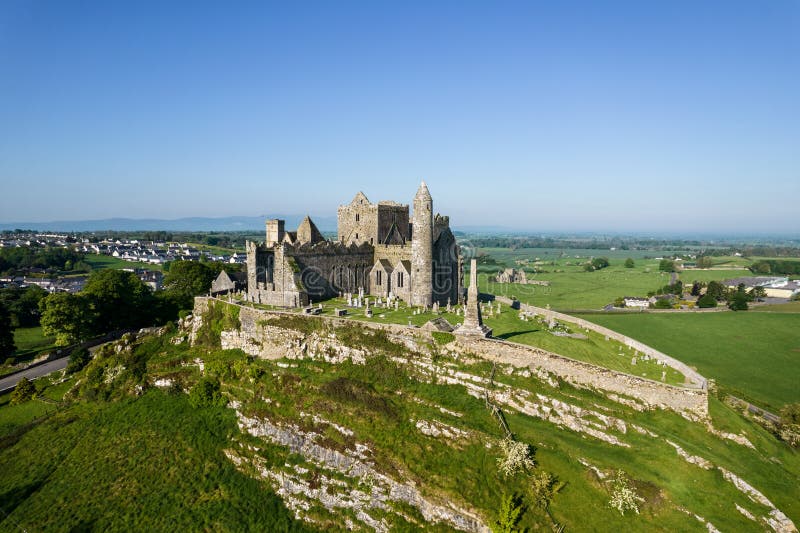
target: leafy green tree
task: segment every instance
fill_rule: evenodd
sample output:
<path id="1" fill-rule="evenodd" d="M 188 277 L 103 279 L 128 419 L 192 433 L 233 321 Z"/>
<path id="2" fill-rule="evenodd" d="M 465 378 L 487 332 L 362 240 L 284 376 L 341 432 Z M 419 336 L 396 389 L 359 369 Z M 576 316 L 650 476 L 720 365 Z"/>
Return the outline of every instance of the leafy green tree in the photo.
<path id="1" fill-rule="evenodd" d="M 14 330 L 12 326 L 11 316 L 5 306 L 0 302 L 0 360 L 4 360 L 6 357 L 10 357 L 15 352 L 16 348 L 14 341 Z"/>
<path id="2" fill-rule="evenodd" d="M 169 298 L 182 308 L 192 308 L 194 297 L 208 292 L 212 282 L 219 273 L 218 269 L 213 267 L 214 263 L 209 264 L 189 261 L 174 261 L 171 265 L 168 273 L 165 277 L 163 283 L 164 291 Z"/>
<path id="3" fill-rule="evenodd" d="M 756 286 L 751 289 L 750 293 L 751 301 L 759 301 L 767 296 L 766 289 L 760 286 Z"/>
<path id="4" fill-rule="evenodd" d="M 712 308 L 717 307 L 717 300 L 712 296 L 708 294 L 705 294 L 697 300 L 697 306 L 700 308 Z"/>
<path id="5" fill-rule="evenodd" d="M 189 401 L 192 406 L 196 408 L 204 407 L 223 406 L 227 405 L 227 400 L 222 394 L 220 388 L 220 382 L 215 379 L 205 377 L 200 379 L 191 389 L 189 395 Z"/>
<path id="6" fill-rule="evenodd" d="M 727 290 L 722 284 L 716 281 L 710 281 L 707 286 L 706 294 L 714 298 L 718 301 L 725 299 L 726 294 Z"/>
<path id="7" fill-rule="evenodd" d="M 631 258 L 627 258 L 624 263 L 624 267 L 627 268 L 633 268 L 635 267 L 635 263 L 633 259 Z"/>
<path id="8" fill-rule="evenodd" d="M 490 526 L 493 533 L 515 533 L 520 531 L 517 526 L 525 509 L 520 496 L 516 494 L 510 494 L 502 498 L 497 520 Z"/>
<path id="9" fill-rule="evenodd" d="M 673 272 L 676 270 L 675 261 L 668 259 L 662 259 L 659 264 L 659 270 L 667 272 Z"/>
<path id="10" fill-rule="evenodd" d="M 37 392 L 34 383 L 24 376 L 17 384 L 11 396 L 10 401 L 11 404 L 21 404 L 34 398 Z"/>
<path id="11" fill-rule="evenodd" d="M 95 320 L 93 328 L 96 333 L 103 333 L 114 330 L 143 326 L 152 322 L 152 313 L 155 300 L 149 287 L 142 282 L 134 273 L 120 270 L 106 269 L 92 272 L 81 294 L 90 301 L 95 312 Z"/>
<path id="12" fill-rule="evenodd" d="M 33 285 L 25 288 L 9 287 L 11 288 L 0 289 L 0 304 L 4 304 L 11 316 L 12 325 L 15 327 L 33 327 L 39 324 L 39 312 L 38 305 L 39 301 L 47 295 L 46 291 L 37 286 Z"/>
<path id="13" fill-rule="evenodd" d="M 741 311 L 748 310 L 748 304 L 749 296 L 746 291 L 744 284 L 739 284 L 736 290 L 733 294 L 728 304 L 729 308 L 734 311 Z"/>
<path id="14" fill-rule="evenodd" d="M 54 293 L 49 295 L 40 302 L 41 318 L 41 324 L 45 335 L 56 337 L 56 345 L 64 346 L 87 339 L 91 332 L 94 319 L 88 298 L 81 295 L 66 293 Z"/>

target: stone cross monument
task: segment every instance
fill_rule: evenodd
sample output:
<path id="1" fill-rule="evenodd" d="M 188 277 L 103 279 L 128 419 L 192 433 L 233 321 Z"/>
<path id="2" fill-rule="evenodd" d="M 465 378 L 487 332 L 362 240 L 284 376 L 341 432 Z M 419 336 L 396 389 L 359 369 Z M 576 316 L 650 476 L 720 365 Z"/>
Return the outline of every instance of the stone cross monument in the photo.
<path id="1" fill-rule="evenodd" d="M 486 337 L 491 337 L 492 330 L 483 324 L 478 299 L 478 287 L 477 264 L 476 259 L 471 259 L 470 268 L 470 284 L 468 290 L 467 300 L 464 310 L 464 323 L 455 329 L 453 333 L 457 335 L 464 335 Z"/>

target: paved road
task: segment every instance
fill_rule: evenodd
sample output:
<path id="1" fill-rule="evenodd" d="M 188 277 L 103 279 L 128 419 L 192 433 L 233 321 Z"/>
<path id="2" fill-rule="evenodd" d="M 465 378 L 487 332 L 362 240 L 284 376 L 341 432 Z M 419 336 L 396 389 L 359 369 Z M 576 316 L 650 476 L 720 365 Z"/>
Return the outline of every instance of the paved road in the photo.
<path id="1" fill-rule="evenodd" d="M 69 357 L 64 357 L 41 364 L 7 377 L 0 378 L 0 393 L 13 389 L 22 377 L 26 377 L 31 380 L 65 368 L 69 361 Z"/>

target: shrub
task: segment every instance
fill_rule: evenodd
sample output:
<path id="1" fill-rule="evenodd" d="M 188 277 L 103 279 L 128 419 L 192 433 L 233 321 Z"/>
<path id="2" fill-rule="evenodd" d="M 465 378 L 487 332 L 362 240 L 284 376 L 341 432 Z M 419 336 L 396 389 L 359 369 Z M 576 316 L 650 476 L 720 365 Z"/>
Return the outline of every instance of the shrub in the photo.
<path id="1" fill-rule="evenodd" d="M 698 299 L 697 303 L 698 307 L 703 308 L 712 308 L 717 307 L 717 300 L 712 296 L 707 294 Z"/>
<path id="2" fill-rule="evenodd" d="M 66 370 L 66 374 L 71 374 L 79 371 L 85 367 L 91 359 L 89 351 L 85 348 L 76 348 L 71 352 Z"/>
<path id="3" fill-rule="evenodd" d="M 36 394 L 36 388 L 33 382 L 24 377 L 17 383 L 17 384 L 10 398 L 10 403 L 14 405 L 26 402 L 34 398 Z"/>
<path id="4" fill-rule="evenodd" d="M 623 470 L 618 470 L 615 478 L 612 483 L 611 496 L 609 503 L 611 507 L 617 510 L 623 515 L 627 511 L 633 511 L 639 515 L 639 503 L 645 500 L 637 495 L 634 489 L 630 487 L 629 481 Z"/>
<path id="5" fill-rule="evenodd" d="M 189 402 L 194 408 L 209 407 L 223 407 L 227 404 L 227 400 L 222 394 L 220 388 L 220 384 L 218 380 L 209 378 L 203 378 L 191 388 L 189 395 Z"/>
<path id="6" fill-rule="evenodd" d="M 512 476 L 520 471 L 534 468 L 536 464 L 534 458 L 535 450 L 529 445 L 523 442 L 515 441 L 510 438 L 505 438 L 500 443 L 500 448 L 503 453 L 503 455 L 497 459 L 498 464 L 498 468 L 503 476 L 508 477 Z"/>
<path id="7" fill-rule="evenodd" d="M 522 503 L 521 497 L 515 494 L 510 494 L 502 498 L 497 520 L 491 526 L 492 533 L 514 533 L 520 531 L 517 526 L 525 509 Z"/>
<path id="8" fill-rule="evenodd" d="M 432 336 L 436 343 L 442 345 L 446 345 L 455 340 L 455 336 L 451 333 L 447 332 L 433 331 Z"/>

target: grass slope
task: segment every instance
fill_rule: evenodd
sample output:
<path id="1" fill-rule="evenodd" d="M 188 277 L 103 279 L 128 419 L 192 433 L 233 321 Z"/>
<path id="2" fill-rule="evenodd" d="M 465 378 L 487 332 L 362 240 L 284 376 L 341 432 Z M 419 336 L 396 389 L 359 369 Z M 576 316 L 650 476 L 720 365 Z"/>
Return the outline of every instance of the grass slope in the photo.
<path id="1" fill-rule="evenodd" d="M 545 381 L 501 366 L 494 374 L 489 363 L 435 352 L 428 371 L 416 364 L 422 356 L 356 325 L 327 330 L 321 322 L 289 316 L 275 323 L 307 334 L 334 334 L 340 343 L 371 351 L 363 363 L 329 363 L 322 359 L 254 361 L 239 351 L 174 346 L 164 337 L 101 351 L 80 375 L 67 403 L 36 425 L 2 425 L 5 418 L 19 415 L 18 406 L 0 405 L 0 448 L 0 506 L 11 517 L 0 520 L 0 530 L 41 529 L 286 531 L 299 528 L 256 470 L 235 469 L 222 450 L 233 450 L 242 457 L 257 459 L 268 471 L 297 476 L 318 487 L 321 480 L 334 478 L 343 491 L 365 490 L 361 481 L 337 474 L 282 446 L 239 432 L 232 409 L 190 407 L 185 394 L 150 390 L 137 396 L 137 387 L 169 378 L 186 390 L 200 377 L 195 358 L 204 360 L 206 374 L 221 379 L 223 393 L 238 401 L 244 414 L 318 435 L 316 443 L 326 449 L 351 452 L 363 443 L 375 468 L 384 475 L 414 483 L 424 497 L 470 509 L 488 523 L 495 518 L 503 494 L 522 493 L 528 506 L 519 525 L 530 530 L 549 530 L 551 518 L 531 502 L 530 476 L 522 474 L 506 478 L 497 472 L 498 443 L 504 434 L 480 398 L 470 395 L 465 386 L 442 379 L 445 369 L 493 379 L 535 399 L 552 397 L 557 412 L 566 404 L 580 408 L 569 416 L 587 417 L 583 425 L 603 419 L 580 410 L 624 419 L 627 430 L 604 429 L 631 447 L 614 446 L 588 434 L 508 408 L 503 410 L 516 439 L 536 447 L 536 471 L 552 472 L 562 484 L 549 509 L 554 519 L 571 531 L 707 531 L 694 512 L 724 531 L 760 531 L 764 528 L 736 511 L 735 503 L 759 517 L 768 510 L 747 498 L 715 469 L 705 470 L 682 459 L 666 439 L 743 477 L 797 523 L 800 514 L 800 455 L 713 397 L 710 414 L 719 429 L 748 436 L 755 450 L 724 440 L 676 414 L 659 410 L 639 412 L 593 391 Z M 608 473 L 620 468 L 628 473 L 643 500 L 640 514 L 620 514 L 609 507 L 608 485 L 587 464 Z M 384 518 L 392 531 L 420 530 L 420 515 L 413 508 L 392 504 L 384 510 L 369 509 L 376 519 Z M 310 499 L 306 514 L 322 530 L 340 530 L 348 518 L 358 524 L 351 510 L 340 507 L 333 513 Z M 449 439 L 422 434 L 414 421 L 434 421 L 466 433 Z M 442 524 L 425 528 L 430 531 L 450 530 Z"/>
<path id="2" fill-rule="evenodd" d="M 152 390 L 140 398 L 111 403 L 92 403 L 75 405 L 48 418 L 20 436 L 7 434 L 0 442 L 0 503 L 5 519 L 0 518 L 0 529 L 129 531 L 133 530 L 184 531 L 285 531 L 306 529 L 294 521 L 279 499 L 263 483 L 239 473 L 221 452 L 237 430 L 232 412 L 221 408 L 192 409 L 185 395 L 173 396 Z"/>
<path id="3" fill-rule="evenodd" d="M 674 313 L 664 314 L 587 315 L 583 318 L 628 335 L 695 367 L 705 376 L 716 380 L 718 384 L 732 393 L 769 408 L 778 409 L 782 404 L 800 401 L 800 334 L 800 314 L 788 313 L 720 312 L 722 313 L 685 314 Z"/>

